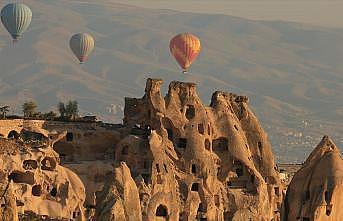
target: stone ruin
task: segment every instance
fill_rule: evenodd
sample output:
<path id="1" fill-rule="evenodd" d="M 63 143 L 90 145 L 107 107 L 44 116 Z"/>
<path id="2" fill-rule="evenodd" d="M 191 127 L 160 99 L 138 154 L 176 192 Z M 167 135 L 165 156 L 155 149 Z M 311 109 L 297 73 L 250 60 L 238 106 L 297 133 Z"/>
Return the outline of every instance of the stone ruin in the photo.
<path id="1" fill-rule="evenodd" d="M 338 150 L 326 136 L 294 177 L 286 194 L 286 184 L 275 163 L 268 138 L 257 119 L 249 107 L 247 97 L 219 91 L 214 93 L 209 106 L 204 106 L 197 94 L 195 83 L 170 82 L 168 93 L 163 98 L 160 88 L 163 81 L 156 79 L 147 79 L 145 93 L 142 98 L 125 98 L 125 104 L 123 124 L 108 124 L 100 122 L 62 122 L 31 120 L 0 120 L 0 151 L 0 220 L 47 220 L 148 221 L 249 221 L 340 220 L 342 216 L 339 211 L 340 171 L 343 163 Z"/>

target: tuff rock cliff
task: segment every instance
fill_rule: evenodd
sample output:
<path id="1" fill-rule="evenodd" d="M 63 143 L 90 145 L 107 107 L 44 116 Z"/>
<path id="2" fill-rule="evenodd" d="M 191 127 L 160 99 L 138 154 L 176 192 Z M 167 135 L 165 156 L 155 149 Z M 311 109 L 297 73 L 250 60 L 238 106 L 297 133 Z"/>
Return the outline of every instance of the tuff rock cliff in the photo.
<path id="1" fill-rule="evenodd" d="M 303 165 L 303 166 L 294 176 L 287 190 L 283 208 L 283 221 L 291 221 L 295 220 L 308 221 L 334 221 L 343 220 L 343 197 L 343 160 L 340 151 L 328 136 L 324 136 L 322 140 L 309 156 Z"/>
<path id="2" fill-rule="evenodd" d="M 163 80 L 147 79 L 145 94 L 141 99 L 131 98 L 125 98 L 124 121 L 121 140 L 114 147 L 115 178 L 108 182 L 102 192 L 97 195 L 97 212 L 99 220 L 125 220 L 130 221 L 139 220 L 148 221 L 167 220 L 171 221 L 186 220 L 202 220 L 219 221 L 230 220 L 241 221 L 252 220 L 261 221 L 280 220 L 280 209 L 283 197 L 284 188 L 280 182 L 278 172 L 267 136 L 249 107 L 247 97 L 218 91 L 213 94 L 210 106 L 205 106 L 198 97 L 195 84 L 191 83 L 175 82 L 170 82 L 168 94 L 163 98 L 160 89 Z"/>
<path id="3" fill-rule="evenodd" d="M 7 221 L 14 221 L 18 220 L 18 213 L 20 213 L 21 220 L 42 220 L 47 217 L 62 219 L 84 220 L 84 211 L 83 204 L 85 200 L 85 189 L 83 184 L 77 175 L 68 169 L 59 165 L 59 158 L 57 153 L 52 149 L 52 145 L 66 134 L 50 133 L 40 128 L 30 128 L 30 131 L 23 129 L 20 134 L 14 131 L 10 133 L 8 139 L 0 138 L 0 202 L 1 206 L 0 211 L 0 220 Z"/>

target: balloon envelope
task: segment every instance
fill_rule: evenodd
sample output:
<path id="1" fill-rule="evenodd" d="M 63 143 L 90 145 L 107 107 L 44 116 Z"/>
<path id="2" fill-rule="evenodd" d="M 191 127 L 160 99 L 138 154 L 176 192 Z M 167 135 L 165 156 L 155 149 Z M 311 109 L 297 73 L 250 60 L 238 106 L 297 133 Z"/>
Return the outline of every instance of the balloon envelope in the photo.
<path id="1" fill-rule="evenodd" d="M 20 3 L 10 3 L 5 6 L 1 11 L 1 20 L 3 24 L 14 40 L 16 40 L 26 31 L 30 24 L 32 19 L 32 12 L 30 8 L 24 4 Z"/>
<path id="2" fill-rule="evenodd" d="M 78 60 L 82 63 L 87 60 L 88 57 L 93 50 L 95 45 L 93 37 L 89 34 L 85 33 L 79 33 L 74 35 L 73 35 L 70 40 L 70 47 L 75 56 L 79 59 Z"/>
<path id="3" fill-rule="evenodd" d="M 188 33 L 182 33 L 184 34 L 179 34 L 172 38 L 170 42 L 170 51 L 172 55 L 173 55 L 180 66 L 184 71 L 188 71 L 187 70 L 200 53 L 201 47 L 200 41 L 195 35 Z"/>

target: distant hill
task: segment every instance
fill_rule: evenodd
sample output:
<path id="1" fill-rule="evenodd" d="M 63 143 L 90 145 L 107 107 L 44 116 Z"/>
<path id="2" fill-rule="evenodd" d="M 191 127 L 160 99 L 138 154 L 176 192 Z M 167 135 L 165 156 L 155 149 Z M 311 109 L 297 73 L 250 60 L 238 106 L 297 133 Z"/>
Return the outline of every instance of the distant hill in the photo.
<path id="1" fill-rule="evenodd" d="M 24 2 L 33 10 L 33 21 L 30 28 L 21 41 L 13 46 L 5 29 L 0 28 L 0 95 L 1 103 L 11 105 L 17 114 L 20 110 L 20 104 L 29 99 L 37 100 L 42 111 L 54 109 L 59 100 L 77 99 L 83 112 L 101 115 L 103 120 L 118 122 L 122 119 L 123 98 L 129 96 L 139 96 L 143 92 L 145 79 L 150 76 L 165 79 L 165 88 L 171 80 L 193 81 L 198 83 L 199 93 L 204 102 L 209 101 L 211 94 L 214 90 L 223 90 L 248 95 L 257 115 L 268 132 L 279 160 L 284 161 L 294 160 L 300 162 L 315 145 L 324 133 L 334 137 L 339 146 L 343 146 L 343 31 L 310 26 L 295 23 L 255 21 L 229 16 L 186 13 L 168 10 L 152 10 L 117 4 L 112 4 L 110 0 L 99 0 L 94 3 L 66 0 L 28 0 Z M 186 31 L 192 32 L 201 38 L 203 49 L 198 60 L 192 66 L 190 75 L 182 75 L 176 63 L 169 53 L 169 40 L 173 35 Z M 70 36 L 76 32 L 89 32 L 96 38 L 96 49 L 87 63 L 80 66 L 69 50 L 68 41 Z"/>

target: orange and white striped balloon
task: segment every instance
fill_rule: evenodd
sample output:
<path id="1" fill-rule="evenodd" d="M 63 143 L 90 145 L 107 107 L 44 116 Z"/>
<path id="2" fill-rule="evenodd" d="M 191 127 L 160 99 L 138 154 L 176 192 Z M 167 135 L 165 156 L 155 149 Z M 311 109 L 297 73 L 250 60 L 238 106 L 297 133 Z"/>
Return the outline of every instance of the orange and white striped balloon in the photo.
<path id="1" fill-rule="evenodd" d="M 197 57 L 199 55 L 201 48 L 200 40 L 195 35 L 188 33 L 182 33 L 184 34 L 179 34 L 172 38 L 170 42 L 170 51 L 182 69 L 186 72 Z"/>

